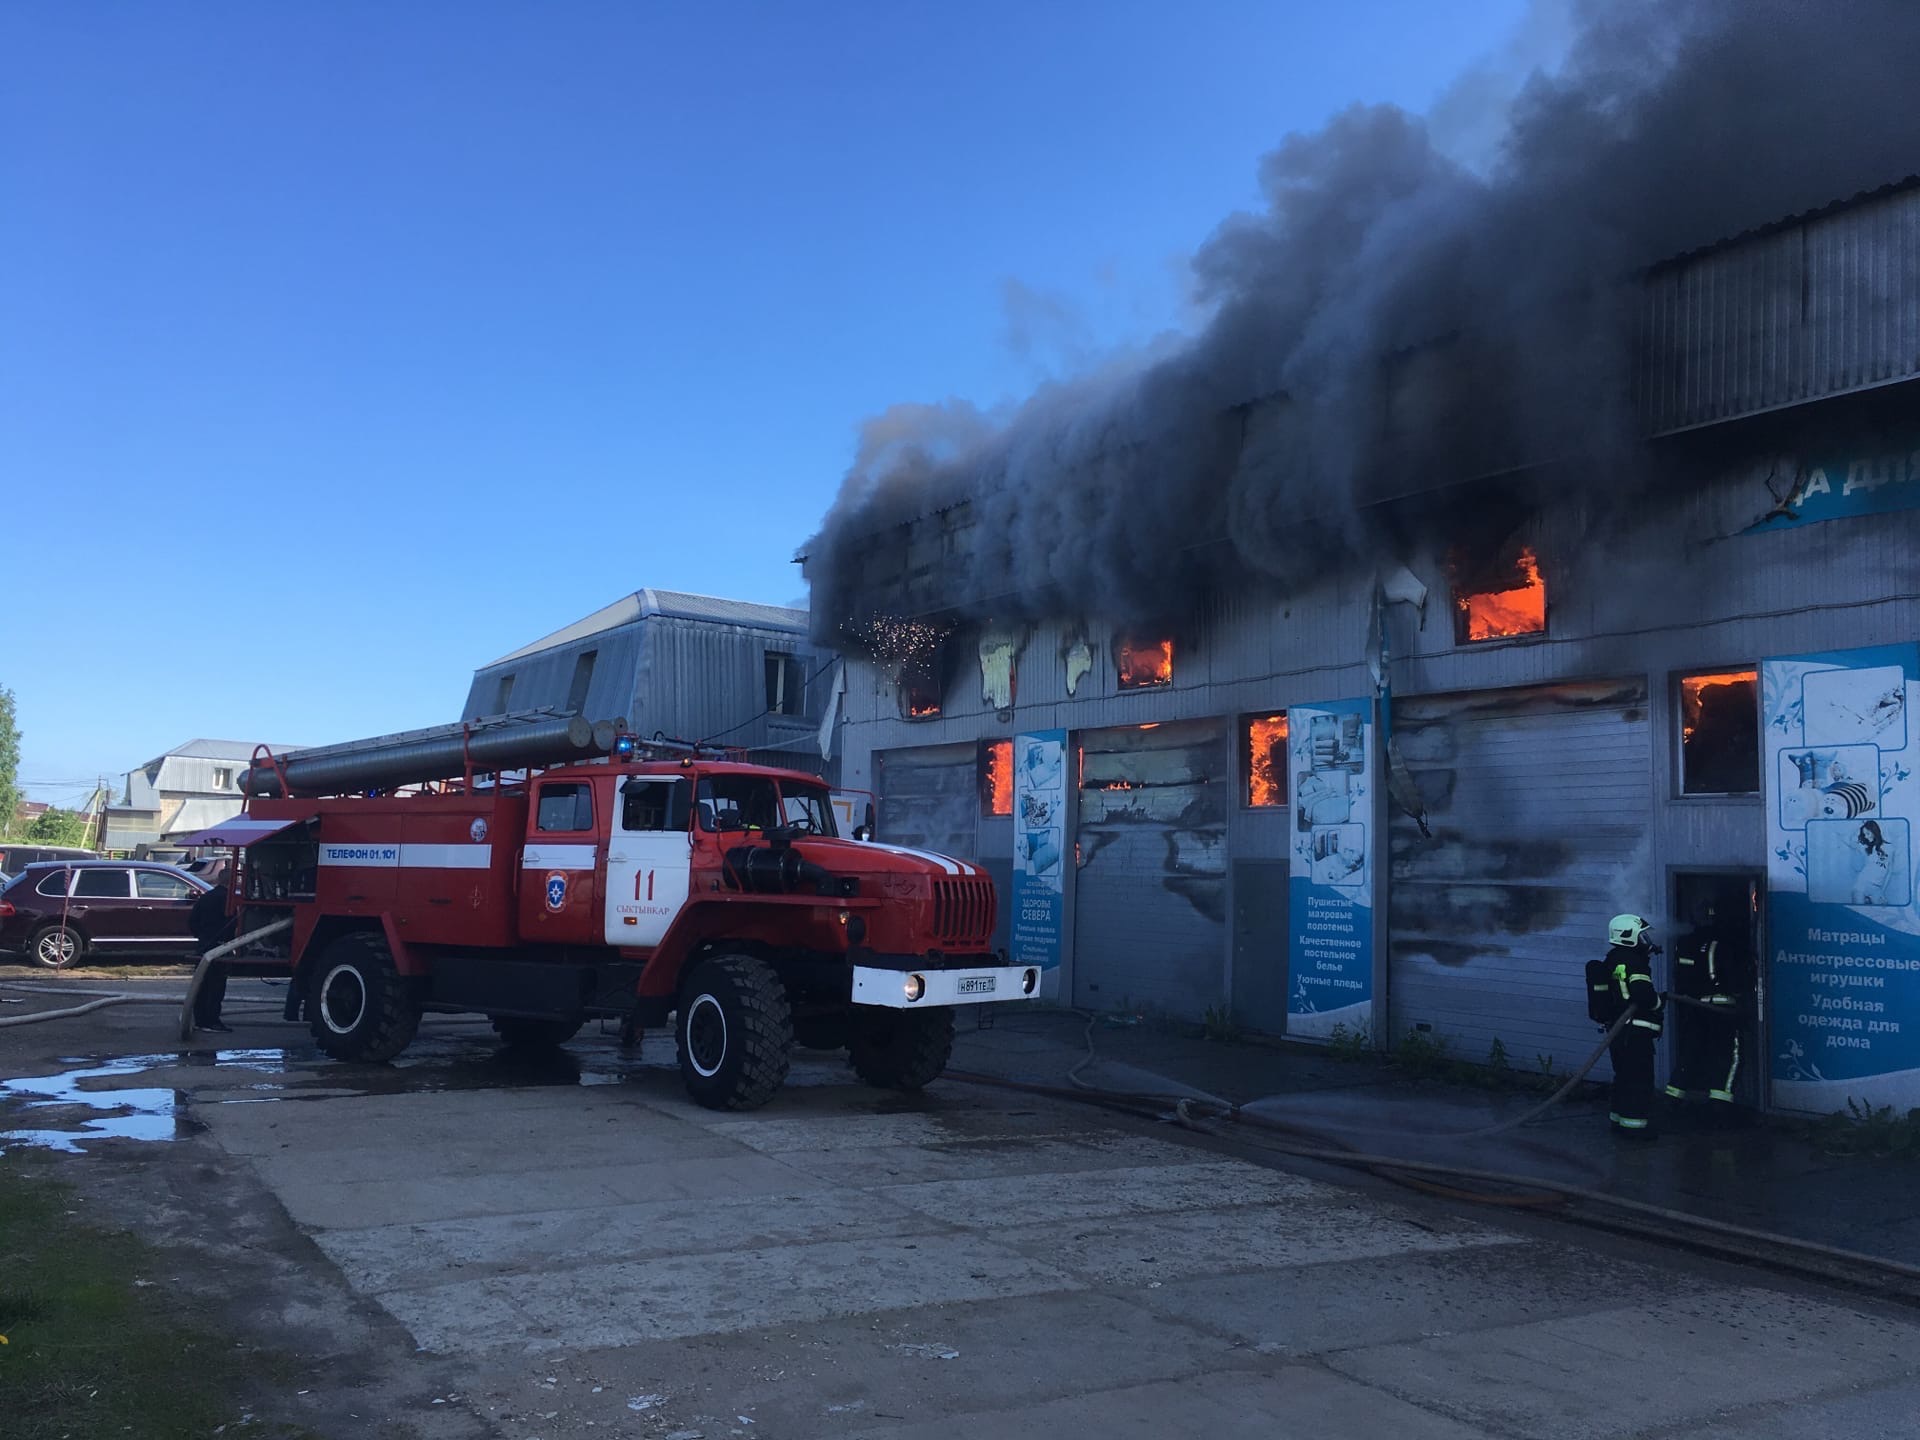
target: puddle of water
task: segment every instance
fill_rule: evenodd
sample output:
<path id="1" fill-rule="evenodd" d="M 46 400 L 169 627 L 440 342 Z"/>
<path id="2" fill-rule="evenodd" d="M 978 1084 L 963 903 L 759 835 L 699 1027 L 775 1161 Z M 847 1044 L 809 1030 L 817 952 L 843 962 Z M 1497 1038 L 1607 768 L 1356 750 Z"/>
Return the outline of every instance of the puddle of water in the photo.
<path id="1" fill-rule="evenodd" d="M 183 1055 L 169 1053 L 113 1057 L 89 1062 L 77 1057 L 65 1057 L 61 1063 L 76 1067 L 50 1075 L 0 1080 L 0 1100 L 16 1101 L 25 1111 L 80 1110 L 94 1112 L 80 1120 L 76 1129 L 26 1128 L 0 1130 L 0 1152 L 17 1147 L 49 1148 L 69 1153 L 83 1153 L 80 1141 L 115 1138 L 149 1141 L 172 1140 L 192 1129 L 181 1113 L 188 1101 L 184 1092 L 174 1088 L 92 1085 L 85 1082 L 112 1080 L 175 1066 L 284 1071 L 285 1052 L 274 1050 L 237 1050 Z"/>

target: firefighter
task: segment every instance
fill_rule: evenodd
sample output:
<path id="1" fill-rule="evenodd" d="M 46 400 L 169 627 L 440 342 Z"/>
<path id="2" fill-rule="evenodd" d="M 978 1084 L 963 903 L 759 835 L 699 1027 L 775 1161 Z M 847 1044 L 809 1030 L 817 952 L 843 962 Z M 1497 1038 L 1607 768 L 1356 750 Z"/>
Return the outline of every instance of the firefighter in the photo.
<path id="1" fill-rule="evenodd" d="M 1610 1123 L 1616 1135 L 1641 1136 L 1649 1135 L 1655 1095 L 1655 1052 L 1662 1025 L 1662 998 L 1652 979 L 1652 958 L 1661 952 L 1650 940 L 1650 922 L 1638 915 L 1624 914 L 1613 917 L 1608 932 L 1610 948 L 1604 962 L 1611 987 L 1610 997 L 1619 1011 L 1632 1004 L 1635 1012 L 1610 1043 L 1609 1052 L 1614 1072 Z"/>
<path id="2" fill-rule="evenodd" d="M 1684 1002 L 1676 1007 L 1673 1072 L 1665 1093 L 1677 1100 L 1732 1104 L 1741 1060 L 1740 1027 L 1752 985 L 1753 959 L 1749 943 L 1710 900 L 1699 922 L 1676 948 L 1672 993 Z"/>

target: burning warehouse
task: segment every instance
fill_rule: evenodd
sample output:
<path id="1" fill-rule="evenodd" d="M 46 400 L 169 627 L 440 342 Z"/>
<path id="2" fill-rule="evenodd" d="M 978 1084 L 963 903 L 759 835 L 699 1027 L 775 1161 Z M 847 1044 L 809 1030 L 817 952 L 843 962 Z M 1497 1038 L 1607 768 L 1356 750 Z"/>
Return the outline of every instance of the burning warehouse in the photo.
<path id="1" fill-rule="evenodd" d="M 1482 176 L 1437 156 L 1415 120 L 1359 107 L 1265 161 L 1271 213 L 1228 221 L 1194 260 L 1211 321 L 1188 346 L 1127 371 L 1049 388 L 1003 423 L 954 407 L 882 416 L 806 558 L 816 637 L 849 657 L 839 735 L 844 783 L 877 793 L 882 837 L 978 860 L 1000 883 L 1003 943 L 1048 965 L 1061 1001 L 1195 1018 L 1224 1009 L 1246 1028 L 1310 1039 L 1431 1033 L 1465 1056 L 1549 1057 L 1563 1071 L 1592 1047 L 1580 976 L 1620 911 L 1650 916 L 1665 943 L 1701 923 L 1757 961 L 1742 1007 L 1740 1101 L 1807 1111 L 1841 1108 L 1848 1096 L 1920 1105 L 1920 951 L 1912 832 L 1920 791 L 1906 708 L 1920 681 L 1920 179 L 1900 178 L 1920 146 L 1920 116 L 1882 114 L 1862 78 L 1920 42 L 1920 18 L 1893 6 L 1844 7 L 1855 27 L 1800 6 L 1619 6 L 1581 37 L 1561 72 L 1522 95 L 1502 157 Z M 1870 1013 L 1828 1003 L 1872 990 Z"/>

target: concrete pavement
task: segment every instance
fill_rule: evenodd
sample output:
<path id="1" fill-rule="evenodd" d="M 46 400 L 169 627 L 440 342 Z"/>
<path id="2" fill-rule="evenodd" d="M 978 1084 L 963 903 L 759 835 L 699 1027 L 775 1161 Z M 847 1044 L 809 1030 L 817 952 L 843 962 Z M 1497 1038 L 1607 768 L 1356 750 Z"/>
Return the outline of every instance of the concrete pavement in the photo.
<path id="1" fill-rule="evenodd" d="M 541 1066 L 505 1061 L 478 1026 L 436 1020 L 397 1067 L 348 1067 L 322 1062 L 290 1028 L 251 1020 L 217 1052 L 168 1055 L 157 1007 L 0 1033 L 5 1076 L 78 1059 L 106 1072 L 75 1083 L 99 1104 L 116 1092 L 175 1095 L 180 1125 L 171 1141 L 95 1140 L 60 1165 L 83 1186 L 111 1166 L 132 1185 L 171 1162 L 270 1229 L 279 1278 L 248 1302 L 279 1327 L 298 1326 L 308 1290 L 366 1312 L 339 1365 L 390 1377 L 355 1404 L 386 1433 L 578 1440 L 582 1437 L 1309 1436 L 1498 1437 L 1920 1433 L 1920 1326 L 1912 1312 L 1620 1240 L 1256 1165 L 1173 1128 L 949 1081 L 911 1099 L 859 1088 L 834 1056 L 803 1056 L 789 1089 L 752 1115 L 714 1115 L 684 1100 L 664 1037 L 650 1036 L 637 1060 L 590 1033 Z M 16 1088 L 0 1104 L 0 1133 L 15 1126 L 35 1091 Z M 150 1058 L 128 1069 L 97 1064 L 101 1049 Z M 36 1128 L 75 1118 L 56 1106 L 33 1114 Z"/>

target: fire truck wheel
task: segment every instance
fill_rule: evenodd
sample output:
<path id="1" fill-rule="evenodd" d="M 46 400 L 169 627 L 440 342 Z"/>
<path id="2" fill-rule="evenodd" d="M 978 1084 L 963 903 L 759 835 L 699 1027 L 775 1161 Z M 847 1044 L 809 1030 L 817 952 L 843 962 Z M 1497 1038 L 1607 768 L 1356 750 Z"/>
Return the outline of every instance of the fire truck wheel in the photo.
<path id="1" fill-rule="evenodd" d="M 508 1047 L 530 1049 L 558 1046 L 573 1038 L 585 1023 L 579 1020 L 538 1019 L 506 1016 L 490 1016 L 490 1023 L 502 1042 Z"/>
<path id="2" fill-rule="evenodd" d="M 849 1048 L 851 1065 L 861 1080 L 880 1089 L 919 1090 L 938 1077 L 946 1069 L 954 1039 L 953 1013 L 949 1007 L 910 1012 L 865 1006 L 858 1009 L 852 1022 Z"/>
<path id="3" fill-rule="evenodd" d="M 781 981 L 765 963 L 746 955 L 729 954 L 705 958 L 693 969 L 681 991 L 676 1026 L 678 1058 L 684 1083 L 691 1097 L 705 1108 L 727 1110 L 752 1109 L 766 1103 L 780 1087 L 788 1072 L 794 1032 L 789 1004 Z"/>
<path id="4" fill-rule="evenodd" d="M 356 931 L 336 937 L 322 953 L 315 968 L 308 997 L 309 1028 L 319 1048 L 333 1059 L 382 1063 L 401 1053 L 414 1038 L 421 1016 L 421 1006 L 396 967 L 384 935 L 371 931 Z"/>
<path id="5" fill-rule="evenodd" d="M 45 928 L 36 934 L 31 943 L 30 952 L 37 964 L 50 969 L 62 969 L 76 964 L 86 953 L 86 940 L 79 932 L 69 926 L 56 925 Z"/>

